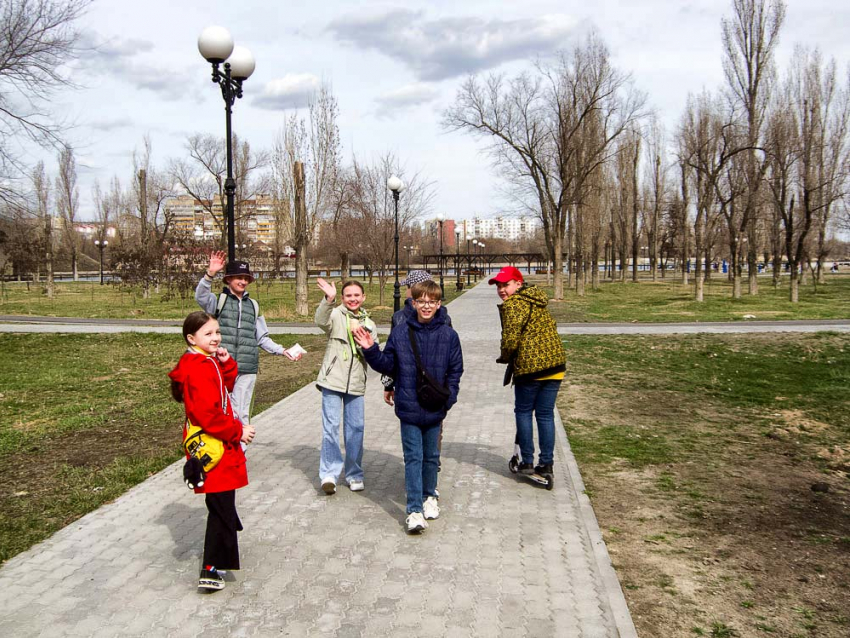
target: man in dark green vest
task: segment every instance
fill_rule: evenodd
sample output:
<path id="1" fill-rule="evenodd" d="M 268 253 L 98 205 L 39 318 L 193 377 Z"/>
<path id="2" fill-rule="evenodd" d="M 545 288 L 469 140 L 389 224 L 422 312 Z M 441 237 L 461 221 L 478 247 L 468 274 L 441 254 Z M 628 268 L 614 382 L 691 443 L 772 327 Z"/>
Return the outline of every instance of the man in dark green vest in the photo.
<path id="1" fill-rule="evenodd" d="M 221 295 L 214 295 L 211 289 L 214 276 L 224 268 L 226 254 L 222 251 L 216 251 L 211 254 L 208 268 L 195 289 L 195 299 L 202 309 L 219 320 L 222 338 L 221 345 L 226 348 L 238 364 L 238 374 L 231 397 L 234 410 L 244 424 L 249 424 L 252 400 L 259 366 L 258 347 L 272 354 L 287 356 L 291 360 L 296 361 L 301 358 L 301 353 L 293 355 L 270 338 L 265 318 L 260 313 L 258 303 L 249 297 L 247 286 L 255 280 L 246 261 L 228 262 L 223 279 L 225 286 Z"/>

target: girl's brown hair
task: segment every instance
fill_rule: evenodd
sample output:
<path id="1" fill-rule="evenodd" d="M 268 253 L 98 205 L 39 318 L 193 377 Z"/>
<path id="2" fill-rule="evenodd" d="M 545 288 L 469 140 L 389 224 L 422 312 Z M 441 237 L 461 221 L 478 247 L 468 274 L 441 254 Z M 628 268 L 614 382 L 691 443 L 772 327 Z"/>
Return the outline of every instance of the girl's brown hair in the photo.
<path id="1" fill-rule="evenodd" d="M 188 336 L 196 333 L 210 320 L 216 317 L 203 311 L 194 311 L 187 316 L 183 323 L 182 332 L 184 339 L 189 346 Z M 182 384 L 171 379 L 171 393 L 173 398 L 178 402 L 183 402 Z"/>
<path id="2" fill-rule="evenodd" d="M 361 282 L 351 279 L 353 280 L 348 280 L 343 283 L 341 289 L 343 293 L 347 287 L 356 286 L 360 288 L 362 293 L 365 294 L 365 290 L 363 285 Z"/>

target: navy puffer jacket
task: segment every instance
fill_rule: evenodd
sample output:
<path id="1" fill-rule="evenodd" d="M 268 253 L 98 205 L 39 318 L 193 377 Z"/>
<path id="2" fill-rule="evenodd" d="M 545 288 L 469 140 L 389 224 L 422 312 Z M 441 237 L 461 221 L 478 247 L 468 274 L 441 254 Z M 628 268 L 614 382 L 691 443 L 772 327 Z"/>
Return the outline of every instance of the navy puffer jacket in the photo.
<path id="1" fill-rule="evenodd" d="M 462 351 L 458 335 L 447 323 L 448 313 L 442 306 L 429 323 L 423 324 L 418 321 L 417 314 L 413 306 L 407 305 L 403 309 L 405 321 L 393 328 L 383 351 L 376 344 L 362 352 L 367 363 L 378 372 L 392 376 L 395 380 L 395 413 L 402 422 L 420 425 L 434 425 L 443 421 L 449 409 L 456 403 L 459 390 L 459 382 L 463 372 Z M 444 409 L 437 411 L 426 410 L 417 401 L 417 373 L 416 362 L 409 338 L 408 326 L 413 328 L 423 366 L 437 383 L 441 383 L 449 389 L 450 397 Z"/>

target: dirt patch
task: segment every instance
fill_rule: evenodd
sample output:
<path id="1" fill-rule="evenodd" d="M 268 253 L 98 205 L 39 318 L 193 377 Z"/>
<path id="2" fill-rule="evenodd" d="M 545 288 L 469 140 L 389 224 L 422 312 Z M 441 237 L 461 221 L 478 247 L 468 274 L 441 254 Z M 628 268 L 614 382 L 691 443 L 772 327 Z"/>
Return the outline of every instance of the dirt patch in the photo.
<path id="1" fill-rule="evenodd" d="M 604 376 L 576 375 L 576 382 L 563 390 L 559 405 L 602 531 L 639 635 L 651 638 L 691 638 L 701 636 L 846 638 L 850 633 L 850 444 L 823 444 L 824 437 L 840 430 L 847 440 L 846 425 L 822 421 L 801 410 L 735 406 L 703 396 L 685 395 L 659 387 L 636 387 L 612 373 Z"/>

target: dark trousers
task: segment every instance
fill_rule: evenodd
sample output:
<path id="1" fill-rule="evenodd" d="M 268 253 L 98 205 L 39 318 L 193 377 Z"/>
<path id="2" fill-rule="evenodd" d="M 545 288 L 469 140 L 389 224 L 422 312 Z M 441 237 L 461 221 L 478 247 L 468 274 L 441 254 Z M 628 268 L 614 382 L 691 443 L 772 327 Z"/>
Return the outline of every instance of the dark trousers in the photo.
<path id="1" fill-rule="evenodd" d="M 208 515 L 204 547 L 203 565 L 211 565 L 223 570 L 236 570 L 240 569 L 237 533 L 243 529 L 235 507 L 235 489 L 230 491 L 206 494 L 205 500 L 208 511 Z"/>

